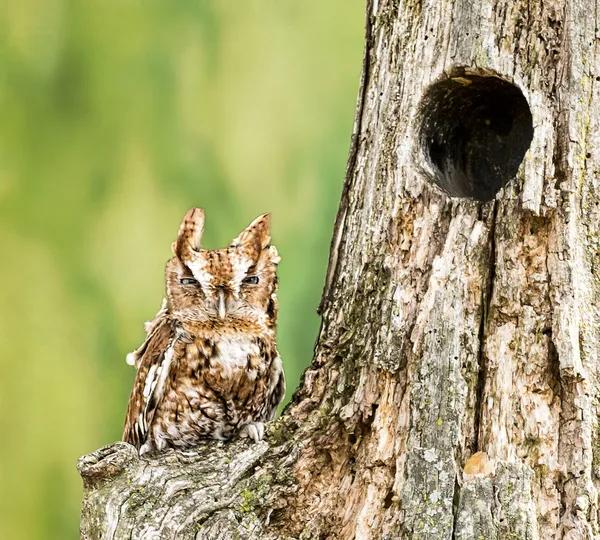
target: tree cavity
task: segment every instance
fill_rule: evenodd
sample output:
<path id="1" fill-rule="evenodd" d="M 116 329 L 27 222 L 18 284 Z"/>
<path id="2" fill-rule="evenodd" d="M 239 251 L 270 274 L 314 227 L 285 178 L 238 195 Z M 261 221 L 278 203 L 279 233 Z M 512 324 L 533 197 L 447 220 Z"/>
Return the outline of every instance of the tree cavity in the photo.
<path id="1" fill-rule="evenodd" d="M 461 71 L 456 74 L 433 84 L 427 89 L 419 107 L 418 120 L 418 155 L 420 166 L 432 181 L 451 196 L 470 198 L 485 202 L 492 200 L 496 195 L 516 174 L 533 137 L 532 115 L 526 99 L 518 87 L 492 74 L 472 74 Z"/>

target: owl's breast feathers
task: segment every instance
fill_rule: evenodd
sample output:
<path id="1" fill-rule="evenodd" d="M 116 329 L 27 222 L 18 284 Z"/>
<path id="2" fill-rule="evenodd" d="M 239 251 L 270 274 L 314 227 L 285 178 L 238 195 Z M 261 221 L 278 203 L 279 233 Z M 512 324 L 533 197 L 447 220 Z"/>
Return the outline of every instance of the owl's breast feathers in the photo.
<path id="1" fill-rule="evenodd" d="M 186 448 L 195 445 L 201 438 L 228 439 L 236 435 L 247 423 L 272 421 L 285 393 L 285 380 L 281 361 L 276 348 L 274 334 L 269 330 L 255 328 L 217 329 L 196 323 L 187 323 L 165 316 L 149 336 L 141 357 L 127 412 L 123 440 L 146 450 L 153 448 L 161 449 L 167 446 Z"/>

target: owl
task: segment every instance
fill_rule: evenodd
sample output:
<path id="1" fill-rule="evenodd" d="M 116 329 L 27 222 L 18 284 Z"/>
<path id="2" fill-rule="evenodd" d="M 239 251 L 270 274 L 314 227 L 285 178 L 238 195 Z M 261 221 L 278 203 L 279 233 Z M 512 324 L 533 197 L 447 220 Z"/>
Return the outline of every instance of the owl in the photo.
<path id="1" fill-rule="evenodd" d="M 200 248 L 204 224 L 204 211 L 193 207 L 185 216 L 176 240 L 171 247 L 174 256 L 165 264 L 166 297 L 154 320 L 146 324 L 147 335 L 143 344 L 126 358 L 137 370 L 126 414 L 123 440 L 136 446 L 142 454 L 167 448 L 188 449 L 204 439 L 227 440 L 237 436 L 261 440 L 264 433 L 264 423 L 273 419 L 285 393 L 285 378 L 281 360 L 276 347 L 277 283 L 276 271 L 280 258 L 275 247 L 270 245 L 269 227 L 270 215 L 265 213 L 254 221 L 225 249 L 207 250 Z"/>

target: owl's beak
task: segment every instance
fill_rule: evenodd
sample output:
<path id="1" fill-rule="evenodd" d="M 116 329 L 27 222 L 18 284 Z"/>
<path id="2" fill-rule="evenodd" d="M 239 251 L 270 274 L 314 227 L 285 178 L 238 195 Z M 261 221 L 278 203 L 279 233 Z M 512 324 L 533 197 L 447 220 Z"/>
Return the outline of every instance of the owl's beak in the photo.
<path id="1" fill-rule="evenodd" d="M 226 311 L 225 292 L 223 289 L 219 289 L 218 296 L 218 312 L 220 319 L 224 319 L 226 315 Z"/>

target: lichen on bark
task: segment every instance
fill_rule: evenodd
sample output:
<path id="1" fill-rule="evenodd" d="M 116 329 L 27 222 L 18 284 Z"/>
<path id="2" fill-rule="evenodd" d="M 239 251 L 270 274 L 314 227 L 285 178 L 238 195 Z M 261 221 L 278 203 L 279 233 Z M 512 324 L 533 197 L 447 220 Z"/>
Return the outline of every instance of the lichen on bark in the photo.
<path id="1" fill-rule="evenodd" d="M 599 5 L 581 0 L 424 0 L 420 1 L 368 0 L 365 56 L 351 149 L 320 310 L 323 320 L 313 359 L 282 418 L 269 427 L 268 439 L 255 446 L 243 441 L 203 444 L 194 455 L 172 453 L 141 460 L 130 446 L 119 444 L 82 458 L 80 465 L 85 487 L 81 535 L 88 540 L 125 538 L 406 539 L 590 539 L 598 537 L 599 431 L 597 417 L 599 398 L 600 279 L 599 274 L 600 66 Z M 435 174 L 479 172 L 497 162 L 472 149 L 468 121 L 443 128 L 458 151 L 435 150 L 442 160 L 431 159 L 431 146 L 421 129 L 423 98 L 434 83 L 456 78 L 444 91 L 472 82 L 474 75 L 496 77 L 520 90 L 532 114 L 533 138 L 517 173 L 490 202 L 451 196 L 436 186 Z M 495 128 L 503 142 L 512 127 L 474 107 L 473 112 L 487 138 Z M 479 451 L 487 457 L 490 468 L 465 474 L 462 468 Z"/>

